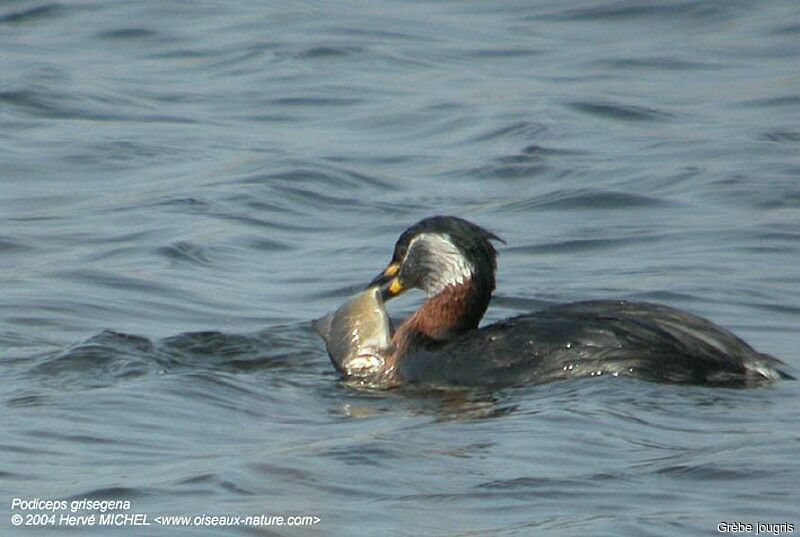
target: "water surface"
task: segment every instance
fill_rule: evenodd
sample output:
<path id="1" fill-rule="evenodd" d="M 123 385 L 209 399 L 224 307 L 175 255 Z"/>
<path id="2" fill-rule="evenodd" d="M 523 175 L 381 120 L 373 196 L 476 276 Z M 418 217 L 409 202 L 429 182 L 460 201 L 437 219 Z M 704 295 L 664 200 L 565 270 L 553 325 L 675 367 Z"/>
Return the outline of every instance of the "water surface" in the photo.
<path id="1" fill-rule="evenodd" d="M 131 500 L 134 511 L 150 514 L 311 514 L 323 520 L 310 528 L 144 527 L 112 530 L 129 535 L 716 535 L 720 521 L 789 522 L 798 528 L 800 389 L 795 381 L 749 390 L 663 385 L 609 377 L 501 390 L 361 392 L 340 384 L 308 321 L 336 307 L 386 265 L 399 232 L 422 217 L 447 212 L 471 219 L 502 236 L 498 288 L 487 318 L 493 320 L 563 301 L 603 297 L 658 301 L 709 317 L 798 369 L 800 310 L 800 7 L 794 2 L 697 1 L 449 2 L 377 0 L 370 2 L 58 2 L 16 0 L 0 3 L 0 425 L 0 534 L 66 533 L 10 526 L 10 498 Z M 395 316 L 411 312 L 421 298 L 417 294 L 391 305 Z M 98 535 L 101 529 L 79 526 L 71 535 Z"/>

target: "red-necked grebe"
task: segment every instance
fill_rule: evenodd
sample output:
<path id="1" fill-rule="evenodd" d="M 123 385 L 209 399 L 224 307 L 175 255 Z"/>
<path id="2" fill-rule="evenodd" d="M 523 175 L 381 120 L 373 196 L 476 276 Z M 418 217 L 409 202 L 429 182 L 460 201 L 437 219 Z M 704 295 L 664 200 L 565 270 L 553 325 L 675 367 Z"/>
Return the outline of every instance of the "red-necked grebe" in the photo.
<path id="1" fill-rule="evenodd" d="M 423 290 L 429 297 L 416 312 L 400 324 L 380 359 L 363 362 L 356 375 L 365 382 L 386 385 L 413 383 L 440 385 L 494 385 L 544 382 L 559 379 L 605 375 L 634 377 L 655 381 L 718 384 L 742 384 L 790 377 L 781 361 L 757 351 L 730 332 L 701 317 L 663 305 L 638 302 L 602 300 L 562 304 L 478 328 L 494 290 L 497 253 L 491 241 L 503 241 L 492 233 L 463 219 L 450 216 L 427 217 L 405 231 L 398 240 L 389 266 L 369 284 L 369 288 L 377 287 L 386 301 L 413 287 Z"/>

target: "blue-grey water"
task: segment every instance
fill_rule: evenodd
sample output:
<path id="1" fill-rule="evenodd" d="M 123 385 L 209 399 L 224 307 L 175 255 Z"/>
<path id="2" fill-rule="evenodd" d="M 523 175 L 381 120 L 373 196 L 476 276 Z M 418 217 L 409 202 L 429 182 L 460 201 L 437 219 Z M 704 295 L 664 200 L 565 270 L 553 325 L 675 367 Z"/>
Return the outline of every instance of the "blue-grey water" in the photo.
<path id="1" fill-rule="evenodd" d="M 611 297 L 662 302 L 709 317 L 800 370 L 800 4 L 795 1 L 694 0 L 454 1 L 186 2 L 5 0 L 0 9 L 0 535 L 538 535 L 719 535 L 719 522 L 790 523 L 800 532 L 800 381 L 748 389 L 653 384 L 630 379 L 600 378 L 495 390 L 362 392 L 341 384 L 308 321 L 336 307 L 386 265 L 399 232 L 423 216 L 442 213 L 469 218 L 502 236 L 497 291 L 486 320 L 494 320 L 562 301 Z M 309 527 L 130 526 L 122 528 L 11 525 L 12 514 L 42 513 L 12 508 L 12 498 L 126 500 L 152 523 L 157 515 L 311 515 L 322 520 Z M 408 314 L 422 299 L 418 293 L 391 305 L 393 315 Z"/>

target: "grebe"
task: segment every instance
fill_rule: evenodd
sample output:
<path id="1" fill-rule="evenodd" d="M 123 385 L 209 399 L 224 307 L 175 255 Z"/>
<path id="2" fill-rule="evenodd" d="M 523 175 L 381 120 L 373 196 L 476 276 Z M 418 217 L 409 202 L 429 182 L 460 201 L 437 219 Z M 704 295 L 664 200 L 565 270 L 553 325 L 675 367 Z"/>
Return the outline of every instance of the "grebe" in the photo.
<path id="1" fill-rule="evenodd" d="M 544 382 L 559 379 L 606 375 L 634 377 L 653 381 L 716 384 L 739 384 L 793 377 L 783 370 L 786 364 L 766 354 L 758 352 L 732 333 L 699 316 L 659 304 L 611 300 L 599 300 L 561 304 L 478 328 L 495 288 L 496 252 L 491 241 L 505 242 L 492 233 L 459 217 L 437 216 L 424 219 L 406 230 L 398 239 L 390 264 L 367 287 L 379 289 L 382 300 L 388 300 L 414 287 L 423 290 L 429 298 L 391 334 L 391 343 L 377 360 L 371 358 L 352 371 L 343 371 L 369 383 L 387 386 L 409 383 L 436 385 L 500 385 Z"/>

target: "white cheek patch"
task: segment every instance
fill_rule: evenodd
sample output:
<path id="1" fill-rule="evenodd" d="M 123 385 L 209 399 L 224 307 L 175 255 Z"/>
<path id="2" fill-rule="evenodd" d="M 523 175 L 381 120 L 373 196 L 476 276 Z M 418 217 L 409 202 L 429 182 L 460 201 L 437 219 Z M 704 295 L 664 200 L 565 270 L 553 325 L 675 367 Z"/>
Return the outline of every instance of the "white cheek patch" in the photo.
<path id="1" fill-rule="evenodd" d="M 461 284 L 472 277 L 475 269 L 472 263 L 467 260 L 458 248 L 447 235 L 430 233 L 423 233 L 411 240 L 406 258 L 412 255 L 418 256 L 420 264 L 424 267 L 426 273 L 421 284 L 422 289 L 430 296 L 435 295 L 448 286 Z"/>

